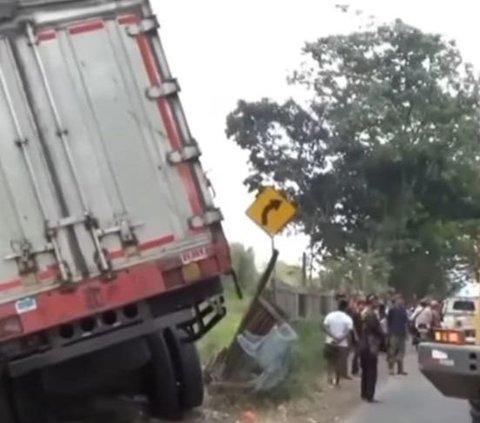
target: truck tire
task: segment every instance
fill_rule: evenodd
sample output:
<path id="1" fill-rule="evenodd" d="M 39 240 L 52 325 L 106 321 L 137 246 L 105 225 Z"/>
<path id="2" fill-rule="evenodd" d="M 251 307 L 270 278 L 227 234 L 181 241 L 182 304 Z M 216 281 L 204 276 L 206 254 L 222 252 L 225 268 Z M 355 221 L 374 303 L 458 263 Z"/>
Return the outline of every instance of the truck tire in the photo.
<path id="1" fill-rule="evenodd" d="M 12 406 L 10 400 L 9 388 L 8 381 L 4 378 L 0 378 L 0 423 L 15 423 Z"/>
<path id="2" fill-rule="evenodd" d="M 179 394 L 180 404 L 184 412 L 203 405 L 204 395 L 204 386 L 203 375 L 200 358 L 196 347 L 194 343 L 187 343 L 182 341 L 178 332 L 176 329 L 166 329 L 165 336 L 170 353 L 171 359 L 175 367 L 179 389 Z"/>
<path id="3" fill-rule="evenodd" d="M 40 375 L 35 372 L 21 377 L 12 379 L 11 381 L 14 410 L 16 417 L 16 423 L 47 423 L 47 404 L 42 385 Z"/>
<path id="4" fill-rule="evenodd" d="M 471 400 L 469 401 L 470 405 L 470 409 L 471 423 L 480 423 L 480 401 L 478 400 Z"/>
<path id="5" fill-rule="evenodd" d="M 182 412 L 179 397 L 179 391 L 175 369 L 165 338 L 162 333 L 155 333 L 146 337 L 151 356 L 151 360 L 146 369 L 146 392 L 149 402 L 151 415 L 155 418 L 177 420 L 182 417 Z"/>

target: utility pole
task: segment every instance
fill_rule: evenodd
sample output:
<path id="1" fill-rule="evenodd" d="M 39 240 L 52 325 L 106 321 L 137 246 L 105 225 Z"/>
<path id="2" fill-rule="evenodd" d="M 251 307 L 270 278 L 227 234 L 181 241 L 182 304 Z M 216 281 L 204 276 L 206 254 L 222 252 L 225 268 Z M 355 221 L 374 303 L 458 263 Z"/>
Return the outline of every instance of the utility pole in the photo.
<path id="1" fill-rule="evenodd" d="M 277 304 L 277 291 L 276 276 L 277 278 L 276 269 L 276 261 L 275 263 L 272 272 L 271 286 L 272 290 L 272 300 L 274 304 Z M 272 257 L 276 251 L 275 246 L 275 237 L 271 235 L 271 245 Z"/>

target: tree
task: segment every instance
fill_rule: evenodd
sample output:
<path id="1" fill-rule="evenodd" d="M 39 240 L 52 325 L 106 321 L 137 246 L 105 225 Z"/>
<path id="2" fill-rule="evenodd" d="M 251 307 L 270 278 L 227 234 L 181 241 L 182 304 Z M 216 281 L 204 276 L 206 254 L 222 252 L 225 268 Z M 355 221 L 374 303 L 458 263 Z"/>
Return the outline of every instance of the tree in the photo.
<path id="1" fill-rule="evenodd" d="M 386 252 L 392 265 L 389 281 L 395 287 L 409 293 L 424 293 L 432 283 L 440 289 L 446 289 L 449 274 L 458 262 L 466 259 L 465 251 L 456 249 L 460 240 L 471 240 L 469 233 L 464 231 L 465 222 L 480 222 L 480 189 L 478 185 L 480 157 L 479 81 L 472 67 L 464 62 L 455 44 L 435 34 L 427 34 L 398 20 L 391 24 L 385 24 L 347 35 L 333 35 L 305 45 L 306 64 L 291 76 L 289 82 L 305 90 L 306 100 L 289 100 L 281 104 L 269 99 L 251 102 L 240 100 L 236 108 L 227 118 L 227 136 L 249 152 L 250 173 L 245 183 L 252 191 L 263 185 L 274 184 L 285 191 L 300 206 L 301 212 L 297 221 L 298 229 L 310 235 L 318 251 L 330 257 L 345 257 L 352 249 L 366 253 L 379 250 Z"/>
<path id="2" fill-rule="evenodd" d="M 255 261 L 255 255 L 252 248 L 245 248 L 244 244 L 236 243 L 232 243 L 230 247 L 233 268 L 237 276 L 240 286 L 245 289 L 250 289 L 257 283 L 258 275 L 259 277 Z"/>

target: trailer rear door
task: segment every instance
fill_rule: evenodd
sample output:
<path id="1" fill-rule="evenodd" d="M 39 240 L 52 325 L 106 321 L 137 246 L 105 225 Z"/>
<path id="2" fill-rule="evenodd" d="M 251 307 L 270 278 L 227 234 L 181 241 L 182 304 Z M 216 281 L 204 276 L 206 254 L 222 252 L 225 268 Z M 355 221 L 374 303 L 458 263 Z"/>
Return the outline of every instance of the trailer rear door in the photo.
<path id="1" fill-rule="evenodd" d="M 64 9 L 51 7 L 37 15 L 35 8 L 25 11 L 29 17 L 12 32 L 11 25 L 0 32 L 0 138 L 0 250 L 6 259 L 0 266 L 0 279 L 6 287 L 17 282 L 19 273 L 23 286 L 35 284 L 42 280 L 76 281 L 86 277 L 103 274 L 108 277 L 118 269 L 211 242 L 211 233 L 207 228 L 222 218 L 214 208 L 204 175 L 198 162 L 199 150 L 189 134 L 177 96 L 178 84 L 171 77 L 156 30 L 156 21 L 142 1 L 86 3 L 81 1 Z"/>

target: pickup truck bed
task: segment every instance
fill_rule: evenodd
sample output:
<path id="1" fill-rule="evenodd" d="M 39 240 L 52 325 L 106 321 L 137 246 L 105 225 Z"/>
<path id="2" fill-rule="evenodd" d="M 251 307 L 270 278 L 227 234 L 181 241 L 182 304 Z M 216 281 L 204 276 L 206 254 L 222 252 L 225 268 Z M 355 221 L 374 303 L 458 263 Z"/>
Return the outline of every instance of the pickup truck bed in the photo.
<path id="1" fill-rule="evenodd" d="M 434 343 L 421 343 L 419 346 L 419 362 L 420 370 L 429 381 L 445 396 L 466 399 L 474 399 L 480 397 L 480 346 L 474 345 L 454 345 Z"/>

